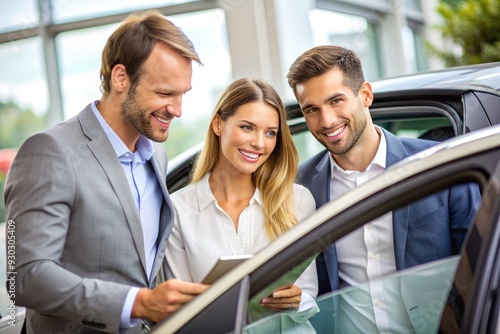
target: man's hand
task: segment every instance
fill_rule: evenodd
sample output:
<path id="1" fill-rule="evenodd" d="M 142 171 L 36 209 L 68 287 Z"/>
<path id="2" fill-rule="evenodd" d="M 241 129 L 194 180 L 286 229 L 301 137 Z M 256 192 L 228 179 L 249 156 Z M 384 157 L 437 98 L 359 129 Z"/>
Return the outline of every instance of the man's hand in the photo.
<path id="1" fill-rule="evenodd" d="M 300 306 L 302 290 L 295 285 L 290 284 L 274 291 L 270 297 L 265 298 L 261 300 L 260 305 L 269 309 L 277 311 L 283 311 L 291 309 L 296 309 Z"/>
<path id="2" fill-rule="evenodd" d="M 185 282 L 175 279 L 171 279 L 162 283 L 153 289 L 141 288 L 136 297 L 132 310 L 131 318 L 136 318 L 145 319 L 156 323 L 161 321 L 173 313 L 186 303 L 199 294 L 205 291 L 210 286 L 205 284 Z"/>

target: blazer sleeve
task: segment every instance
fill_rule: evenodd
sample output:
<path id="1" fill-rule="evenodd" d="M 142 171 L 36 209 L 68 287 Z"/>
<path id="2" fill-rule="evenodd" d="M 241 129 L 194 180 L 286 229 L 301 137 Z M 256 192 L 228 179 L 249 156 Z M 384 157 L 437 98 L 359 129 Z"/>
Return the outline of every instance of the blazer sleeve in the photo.
<path id="1" fill-rule="evenodd" d="M 455 253 L 459 253 L 461 249 L 465 236 L 470 225 L 472 224 L 475 217 L 481 201 L 481 196 L 478 184 L 473 183 L 466 184 L 455 186 L 450 189 L 449 196 L 450 227 L 451 229 L 452 237 L 455 249 Z"/>
<path id="2" fill-rule="evenodd" d="M 99 279 L 95 277 L 81 277 L 65 269 L 62 259 L 75 200 L 76 175 L 67 154 L 68 146 L 63 145 L 53 136 L 43 132 L 28 139 L 19 150 L 8 175 L 5 190 L 5 198 L 8 220 L 13 222 L 15 229 L 15 268 L 8 268 L 8 272 L 16 272 L 15 284 L 16 290 L 15 300 L 17 305 L 36 310 L 41 313 L 58 317 L 86 326 L 97 326 L 102 331 L 118 333 L 121 312 L 125 299 L 130 287 L 126 285 Z M 79 254 L 83 259 L 86 254 Z"/>

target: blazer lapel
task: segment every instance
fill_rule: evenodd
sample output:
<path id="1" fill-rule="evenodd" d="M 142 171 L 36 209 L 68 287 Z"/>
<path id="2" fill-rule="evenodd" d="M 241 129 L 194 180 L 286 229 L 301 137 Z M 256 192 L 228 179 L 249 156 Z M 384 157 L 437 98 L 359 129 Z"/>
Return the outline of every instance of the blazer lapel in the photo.
<path id="1" fill-rule="evenodd" d="M 89 106 L 78 116 L 83 132 L 91 139 L 87 145 L 103 169 L 107 176 L 114 192 L 121 204 L 130 230 L 134 241 L 135 248 L 139 255 L 145 276 L 146 278 L 146 261 L 145 257 L 143 233 L 139 215 L 124 171 L 108 138 Z"/>
<path id="2" fill-rule="evenodd" d="M 153 262 L 152 274 L 150 278 L 150 286 L 154 281 L 157 273 L 162 265 L 168 237 L 173 225 L 173 208 L 166 185 L 167 160 L 161 161 L 159 154 L 155 153 L 151 160 L 151 162 L 158 178 L 164 197 L 164 201 L 161 209 L 159 225 L 159 232 L 157 242 L 157 251 L 154 263 Z M 155 147 L 155 150 L 164 149 L 162 145 L 161 147 Z"/>
<path id="3" fill-rule="evenodd" d="M 394 247 L 396 266 L 397 270 L 400 270 L 404 268 L 404 260 L 406 243 L 408 232 L 409 216 L 410 206 L 408 205 L 393 211 L 393 229 Z M 384 129 L 382 129 L 386 138 L 387 146 L 386 169 L 408 156 L 408 154 L 400 139 Z"/>
<path id="4" fill-rule="evenodd" d="M 316 167 L 317 174 L 312 178 L 311 185 L 311 191 L 316 201 L 316 207 L 318 208 L 328 202 L 330 198 L 330 187 L 329 189 L 330 181 L 329 183 L 330 171 L 329 154 L 327 153 L 321 160 Z"/>

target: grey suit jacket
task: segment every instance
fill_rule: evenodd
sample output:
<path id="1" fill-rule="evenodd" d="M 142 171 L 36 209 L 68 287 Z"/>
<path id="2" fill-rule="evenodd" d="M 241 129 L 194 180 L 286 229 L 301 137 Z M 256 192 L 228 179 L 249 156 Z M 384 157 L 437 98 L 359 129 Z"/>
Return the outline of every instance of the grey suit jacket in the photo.
<path id="1" fill-rule="evenodd" d="M 16 305 L 28 307 L 27 318 L 28 333 L 96 333 L 100 332 L 119 333 L 140 333 L 140 323 L 128 330 L 120 330 L 119 326 L 121 311 L 130 287 L 152 287 L 163 262 L 167 239 L 172 226 L 172 207 L 166 187 L 167 158 L 163 146 L 157 145 L 151 162 L 158 177 L 164 196 L 160 219 L 160 230 L 157 242 L 157 253 L 150 278 L 147 277 L 142 227 L 136 206 L 123 169 L 111 144 L 89 105 L 74 118 L 50 128 L 27 139 L 18 152 L 7 178 L 5 189 L 5 199 L 8 219 L 15 223 L 16 253 L 15 269 L 6 271 L 16 271 Z"/>

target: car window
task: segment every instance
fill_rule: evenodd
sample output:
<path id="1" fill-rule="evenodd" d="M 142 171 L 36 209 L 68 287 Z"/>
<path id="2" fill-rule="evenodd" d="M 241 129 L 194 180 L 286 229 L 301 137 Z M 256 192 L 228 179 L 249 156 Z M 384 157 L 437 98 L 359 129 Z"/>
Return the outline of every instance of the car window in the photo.
<path id="1" fill-rule="evenodd" d="M 371 283 L 372 284 L 395 287 L 400 291 L 402 301 L 409 310 L 408 320 L 413 326 L 416 333 L 437 333 L 440 326 L 441 315 L 448 301 L 448 297 L 453 286 L 454 275 L 461 256 L 456 255 L 445 259 L 407 269 L 382 278 Z M 360 325 L 369 328 L 371 324 L 363 324 L 363 317 L 353 315 L 355 314 L 347 301 L 353 297 L 360 295 L 366 295 L 370 290 L 370 284 L 362 284 L 358 286 L 346 288 L 320 296 L 316 300 L 318 311 L 309 321 L 291 323 L 283 320 L 289 317 L 297 317 L 297 311 L 290 311 L 269 315 L 251 323 L 243 328 L 243 333 L 285 333 L 289 331 L 295 333 L 360 333 Z M 362 311 L 368 313 L 374 313 L 377 304 L 366 305 Z M 392 315 L 396 316 L 401 310 L 393 310 Z M 377 328 L 372 328 L 372 332 L 377 332 Z M 289 328 L 283 328 L 288 322 Z M 335 317 L 335 309 L 339 311 Z"/>
<path id="2" fill-rule="evenodd" d="M 374 124 L 384 128 L 397 136 L 415 138 L 420 138 L 437 141 L 443 141 L 455 136 L 461 126 L 457 113 L 453 109 L 433 106 L 405 105 L 406 106 L 386 107 L 373 108 L 370 110 Z"/>
<path id="3" fill-rule="evenodd" d="M 449 118 L 442 116 L 438 116 L 436 117 L 417 117 L 404 119 L 398 118 L 389 118 L 373 121 L 379 126 L 384 128 L 397 136 L 402 137 L 419 138 L 437 141 L 443 141 L 454 136 L 453 126 Z"/>

